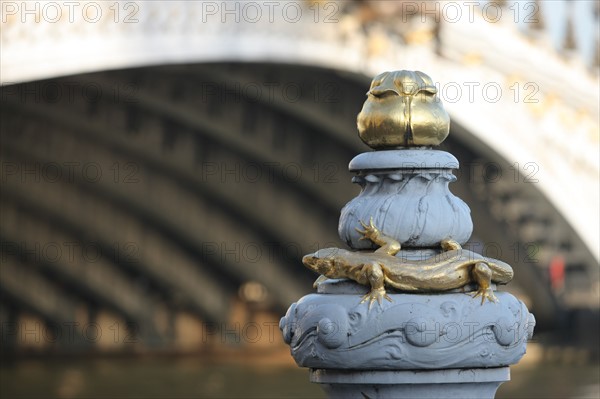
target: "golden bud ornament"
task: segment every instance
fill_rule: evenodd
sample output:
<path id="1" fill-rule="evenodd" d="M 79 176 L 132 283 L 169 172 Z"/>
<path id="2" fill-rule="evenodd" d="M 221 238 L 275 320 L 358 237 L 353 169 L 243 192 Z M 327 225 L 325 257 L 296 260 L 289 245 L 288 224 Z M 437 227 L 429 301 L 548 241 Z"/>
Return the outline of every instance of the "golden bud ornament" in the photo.
<path id="1" fill-rule="evenodd" d="M 357 118 L 357 124 L 359 136 L 364 143 L 375 149 L 388 149 L 400 147 L 431 146 L 439 145 L 449 135 L 450 118 L 437 94 L 437 89 L 429 76 L 422 72 L 402 70 L 391 72 L 385 72 L 375 77 L 372 82 L 363 107 Z"/>

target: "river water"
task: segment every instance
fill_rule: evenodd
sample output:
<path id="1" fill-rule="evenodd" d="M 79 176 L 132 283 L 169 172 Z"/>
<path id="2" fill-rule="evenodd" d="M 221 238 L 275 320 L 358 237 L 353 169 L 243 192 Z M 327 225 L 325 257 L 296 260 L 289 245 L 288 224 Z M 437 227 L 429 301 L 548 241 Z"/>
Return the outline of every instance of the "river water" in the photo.
<path id="1" fill-rule="evenodd" d="M 134 357 L 136 358 L 55 359 L 20 360 L 7 365 L 5 361 L 0 369 L 0 397 L 4 399 L 89 398 L 158 398 L 163 399 L 206 398 L 325 398 L 324 394 L 317 385 L 309 383 L 307 370 L 298 368 L 291 364 L 252 365 L 252 363 L 203 361 L 201 357 Z M 597 364 L 588 362 L 580 365 L 546 364 L 518 366 L 512 369 L 512 381 L 501 386 L 496 398 L 600 398 L 600 369 Z"/>

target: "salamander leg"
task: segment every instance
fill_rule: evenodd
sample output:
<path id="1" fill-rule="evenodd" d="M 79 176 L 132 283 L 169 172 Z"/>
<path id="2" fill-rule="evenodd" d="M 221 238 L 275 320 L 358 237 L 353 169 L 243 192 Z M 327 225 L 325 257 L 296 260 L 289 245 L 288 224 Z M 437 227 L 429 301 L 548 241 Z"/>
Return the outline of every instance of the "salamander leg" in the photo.
<path id="1" fill-rule="evenodd" d="M 383 253 L 387 254 L 391 256 L 395 256 L 401 249 L 401 245 L 398 241 L 393 238 L 389 237 L 384 234 L 374 225 L 373 218 L 371 217 L 368 225 L 361 221 L 359 222 L 365 230 L 360 230 L 359 228 L 355 228 L 355 230 L 364 236 L 359 239 L 367 239 L 375 244 L 381 246 L 374 253 Z"/>
<path id="2" fill-rule="evenodd" d="M 446 240 L 442 240 L 440 244 L 443 250 L 446 251 L 454 250 L 458 250 L 462 249 L 462 246 L 456 241 L 452 239 L 444 239 Z"/>
<path id="3" fill-rule="evenodd" d="M 363 272 L 369 281 L 371 288 L 370 292 L 363 296 L 360 303 L 369 302 L 368 306 L 369 310 L 376 299 L 380 306 L 382 304 L 382 298 L 384 298 L 391 302 L 393 301 L 386 292 L 384 285 L 385 280 L 384 273 L 380 264 L 376 263 L 372 263 L 364 266 Z"/>
<path id="4" fill-rule="evenodd" d="M 481 297 L 482 306 L 486 298 L 491 302 L 497 302 L 497 299 L 490 287 L 491 281 L 492 271 L 486 263 L 482 262 L 479 262 L 473 266 L 471 273 L 474 280 L 477 284 L 479 288 L 473 296 L 473 298 Z"/>
<path id="5" fill-rule="evenodd" d="M 313 286 L 314 287 L 312 288 L 317 289 L 320 284 L 328 279 L 325 275 L 321 275 L 314 281 Z"/>

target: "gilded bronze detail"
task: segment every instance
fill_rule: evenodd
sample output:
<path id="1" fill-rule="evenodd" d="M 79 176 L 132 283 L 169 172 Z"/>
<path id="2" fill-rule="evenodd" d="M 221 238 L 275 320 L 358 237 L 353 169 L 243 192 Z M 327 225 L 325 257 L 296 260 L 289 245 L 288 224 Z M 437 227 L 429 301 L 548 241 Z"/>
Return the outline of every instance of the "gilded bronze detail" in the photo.
<path id="1" fill-rule="evenodd" d="M 370 287 L 370 292 L 363 297 L 361 302 L 369 301 L 369 309 L 375 300 L 381 305 L 382 299 L 392 300 L 386 292 L 385 286 L 402 291 L 417 292 L 440 292 L 464 287 L 469 284 L 476 284 L 478 288 L 472 297 L 481 297 L 482 305 L 486 299 L 492 302 L 498 301 L 491 288 L 491 283 L 506 284 L 513 278 L 513 270 L 509 265 L 499 260 L 484 257 L 479 254 L 461 248 L 460 244 L 450 239 L 440 242 L 443 253 L 424 260 L 407 260 L 394 256 L 402 249 L 399 242 L 379 231 L 371 219 L 369 224 L 361 223 L 363 230 L 356 229 L 363 235 L 362 239 L 367 239 L 380 247 L 373 252 L 353 252 L 338 248 L 326 248 L 303 257 L 303 264 L 312 271 L 321 274 L 315 285 L 327 279 L 349 278 L 359 283 Z"/>
<path id="2" fill-rule="evenodd" d="M 366 144 L 375 149 L 387 149 L 400 147 L 431 146 L 439 145 L 449 134 L 450 118 L 437 95 L 437 89 L 430 77 L 423 72 L 402 70 L 391 72 L 385 72 L 375 77 L 372 82 L 363 107 L 357 118 L 357 125 L 360 137 Z"/>

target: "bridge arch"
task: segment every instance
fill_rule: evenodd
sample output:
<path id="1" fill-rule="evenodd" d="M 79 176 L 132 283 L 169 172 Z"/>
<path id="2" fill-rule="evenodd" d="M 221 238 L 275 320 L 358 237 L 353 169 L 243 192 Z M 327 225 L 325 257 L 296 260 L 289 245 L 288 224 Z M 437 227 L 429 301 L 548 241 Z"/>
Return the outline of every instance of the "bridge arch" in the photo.
<path id="1" fill-rule="evenodd" d="M 90 119 L 90 125 L 78 125 L 81 132 L 103 132 L 122 122 L 127 138 L 113 145 L 120 152 L 133 148 L 155 154 L 155 164 L 178 173 L 187 167 L 193 140 L 188 137 L 199 134 L 201 146 L 215 148 L 227 157 L 246 156 L 246 162 L 283 164 L 286 159 L 296 159 L 306 177 L 315 158 L 320 165 L 344 165 L 353 155 L 366 149 L 355 137 L 354 119 L 371 76 L 388 69 L 423 69 L 441 83 L 440 91 L 453 120 L 451 139 L 446 146 L 464 163 L 456 190 L 471 205 L 476 223 L 485 218 L 485 225 L 502 224 L 501 232 L 514 230 L 502 246 L 516 245 L 506 260 L 523 269 L 526 281 L 546 279 L 546 267 L 557 252 L 566 253 L 591 281 L 597 281 L 598 232 L 588 220 L 598 220 L 597 160 L 591 144 L 597 139 L 598 94 L 589 90 L 596 80 L 588 74 L 576 74 L 557 57 L 530 44 L 507 25 L 441 24 L 436 35 L 426 40 L 390 33 L 378 25 L 366 29 L 348 13 L 340 12 L 337 24 L 316 23 L 308 11 L 295 23 L 279 20 L 274 23 L 197 24 L 198 10 L 187 2 L 155 5 L 142 2 L 138 24 L 48 25 L 43 36 L 22 24 L 9 23 L 3 32 L 2 101 L 28 116 L 53 115 L 56 120 L 66 120 L 65 113 L 82 112 L 72 120 Z M 266 213 L 256 213 L 254 234 L 267 242 L 274 237 L 287 242 L 298 240 L 308 249 L 311 241 L 293 234 L 310 234 L 323 243 L 335 242 L 335 210 L 352 197 L 353 189 L 343 185 L 314 184 L 314 174 L 285 185 L 304 199 L 292 200 L 268 187 L 263 191 L 284 202 L 290 214 L 299 215 L 299 208 L 316 208 L 307 220 L 306 233 L 288 228 L 295 220 L 275 220 Z M 242 91 L 240 104 L 230 114 L 212 118 L 213 108 L 195 112 L 170 105 L 181 101 L 197 107 L 207 106 L 189 82 L 219 82 L 216 91 L 237 90 L 226 85 L 228 80 L 246 88 L 259 81 L 267 94 L 270 86 L 282 76 L 304 88 L 316 83 L 322 91 L 297 99 L 279 92 L 261 101 Z M 89 102 L 87 109 L 74 109 L 66 104 L 54 110 L 31 101 L 31 90 L 39 92 L 57 83 L 64 89 L 92 87 L 119 97 L 113 104 Z M 250 214 L 240 197 L 230 197 L 218 187 L 186 175 L 183 192 L 212 193 L 230 214 Z M 252 120 L 253 109 L 269 113 L 271 121 L 288 119 L 300 127 L 296 136 L 307 138 L 294 142 L 294 132 L 262 137 L 256 134 L 267 122 Z M 545 288 L 529 294 L 542 321 L 564 305 Z M 259 280 L 277 295 L 277 307 L 298 296 L 303 288 L 278 289 L 275 279 Z M 163 131 L 151 131 L 148 149 L 129 135 L 153 117 Z M 323 101 L 331 82 L 343 88 L 338 99 L 352 98 L 356 104 Z M 329 155 L 292 152 L 285 141 L 312 148 L 327 147 Z M 289 255 L 277 254 L 276 270 L 292 271 Z M 2 139 L 8 154 L 20 145 L 7 130 Z M 475 230 L 475 238 L 484 242 L 497 239 L 493 233 Z M 550 61 L 545 71 L 531 67 L 541 55 Z M 237 232 L 235 217 L 226 218 L 229 228 L 220 237 Z M 166 243 L 179 242 L 159 221 Z M 166 138 L 165 131 L 178 131 L 180 139 Z M 179 236 L 191 235 L 189 228 L 174 229 Z M 536 265 L 524 253 L 533 249 Z M 500 170 L 503 176 L 489 176 L 489 170 Z M 189 248 L 210 237 L 190 241 Z M 232 265 L 229 276 L 241 272 Z M 338 180 L 350 178 L 339 170 Z M 590 286 L 589 290 L 597 296 L 598 286 Z M 156 23 L 151 16 L 166 15 Z M 565 115 L 563 119 L 553 117 L 557 111 Z M 173 209 L 165 214 L 180 218 Z M 18 51 L 26 44 L 31 51 Z M 578 305 L 581 298 L 568 299 Z M 494 52 L 487 48 L 492 40 Z"/>
<path id="2" fill-rule="evenodd" d="M 99 5 L 98 21 L 72 11 L 72 23 L 63 16 L 57 22 L 44 14 L 44 5 L 39 5 L 38 25 L 21 10 L 3 9 L 5 20 L 2 38 L 2 84 L 94 71 L 167 64 L 225 62 L 266 62 L 314 66 L 348 72 L 360 76 L 373 76 L 381 71 L 400 68 L 425 70 L 441 84 L 440 92 L 454 121 L 465 127 L 473 137 L 525 175 L 535 173 L 534 183 L 550 200 L 584 242 L 596 260 L 600 260 L 599 231 L 586 220 L 599 220 L 597 180 L 599 169 L 596 153 L 599 115 L 598 107 L 597 78 L 566 63 L 553 53 L 521 35 L 519 26 L 502 21 L 491 25 L 483 12 L 471 12 L 469 19 L 441 17 L 436 26 L 418 30 L 412 36 L 387 30 L 385 22 L 365 27 L 353 12 L 352 6 L 333 2 L 318 7 L 298 2 L 293 7 L 297 14 L 262 3 L 234 2 L 230 9 L 216 2 L 140 2 Z M 538 59 L 547 59 L 546 69 L 537 68 Z M 569 195 L 576 190 L 585 190 L 580 196 Z M 576 173 L 569 173 L 572 163 L 577 167 Z M 558 113 L 566 115 L 560 120 L 554 116 Z M 12 94 L 7 86 L 5 96 Z"/>

